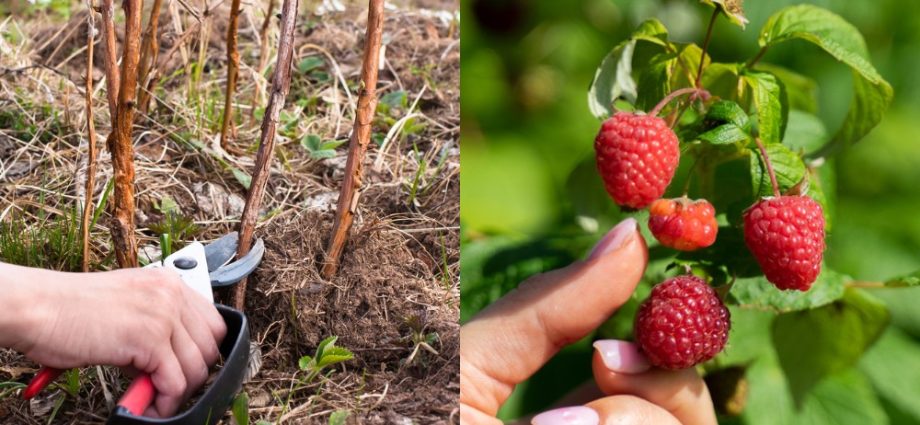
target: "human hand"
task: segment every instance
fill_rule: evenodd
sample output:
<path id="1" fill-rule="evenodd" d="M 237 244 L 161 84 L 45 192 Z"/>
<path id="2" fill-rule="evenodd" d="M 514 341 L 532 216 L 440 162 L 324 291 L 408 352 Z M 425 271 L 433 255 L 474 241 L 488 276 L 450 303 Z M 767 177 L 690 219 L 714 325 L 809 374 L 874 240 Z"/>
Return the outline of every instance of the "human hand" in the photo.
<path id="1" fill-rule="evenodd" d="M 647 248 L 634 219 L 626 219 L 610 231 L 592 251 L 588 258 L 564 268 L 532 277 L 462 326 L 460 355 L 461 375 L 461 424 L 502 424 L 495 416 L 498 410 L 517 384 L 527 379 L 563 347 L 582 338 L 595 329 L 629 299 L 644 272 L 647 261 Z M 607 423 L 628 424 L 662 424 L 707 425 L 717 423 L 710 396 L 704 382 L 693 368 L 675 371 L 651 368 L 633 344 L 625 341 L 605 340 L 596 342 L 592 365 L 596 385 L 605 396 L 591 400 L 579 400 L 586 405 L 552 410 L 533 417 L 534 425 L 591 425 Z"/>
<path id="2" fill-rule="evenodd" d="M 26 292 L 19 298 L 29 304 L 18 324 L 5 332 L 8 345 L 45 366 L 63 369 L 99 364 L 131 368 L 150 374 L 157 393 L 154 403 L 144 416 L 164 417 L 173 415 L 184 400 L 205 382 L 209 374 L 209 369 L 219 358 L 218 345 L 226 333 L 226 326 L 213 304 L 184 284 L 178 274 L 168 269 L 128 269 L 97 273 L 61 273 L 0 264 L 0 272 L 10 268 L 16 282 L 7 282 L 12 291 Z"/>

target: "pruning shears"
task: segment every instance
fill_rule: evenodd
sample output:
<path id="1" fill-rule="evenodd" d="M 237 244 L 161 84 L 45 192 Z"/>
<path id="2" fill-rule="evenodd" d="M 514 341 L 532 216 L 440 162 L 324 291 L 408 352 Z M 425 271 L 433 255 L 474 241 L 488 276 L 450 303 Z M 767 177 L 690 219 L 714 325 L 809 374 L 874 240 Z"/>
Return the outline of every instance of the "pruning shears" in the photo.
<path id="1" fill-rule="evenodd" d="M 246 316 L 241 312 L 225 305 L 214 304 L 227 325 L 227 334 L 219 347 L 224 362 L 215 379 L 205 392 L 188 410 L 170 418 L 153 419 L 140 416 L 152 404 L 155 394 L 155 389 L 149 375 L 141 374 L 135 378 L 119 401 L 113 413 L 107 421 L 107 425 L 182 424 L 214 424 L 220 419 L 241 387 L 249 359 L 249 331 Z M 165 267 L 177 271 L 184 283 L 213 303 L 213 288 L 233 285 L 249 275 L 260 263 L 265 250 L 262 239 L 257 239 L 250 251 L 239 259 L 231 262 L 237 251 L 239 239 L 237 232 L 232 232 L 207 245 L 193 242 L 162 260 L 153 262 L 143 268 Z M 23 398 L 28 400 L 36 395 L 61 374 L 64 370 L 44 367 L 33 378 L 23 392 Z"/>

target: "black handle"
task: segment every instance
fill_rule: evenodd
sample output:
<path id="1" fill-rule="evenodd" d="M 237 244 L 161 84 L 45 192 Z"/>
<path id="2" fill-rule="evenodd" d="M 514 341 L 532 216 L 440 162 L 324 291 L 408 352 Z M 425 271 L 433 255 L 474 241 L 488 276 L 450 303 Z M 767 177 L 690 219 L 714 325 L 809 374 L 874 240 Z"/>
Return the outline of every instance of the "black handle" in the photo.
<path id="1" fill-rule="evenodd" d="M 169 418 L 149 418 L 131 415 L 123 408 L 116 408 L 107 421 L 107 425 L 133 425 L 156 424 L 181 425 L 213 425 L 220 420 L 241 388 L 249 357 L 250 334 L 246 317 L 242 312 L 220 304 L 215 304 L 227 326 L 227 334 L 220 347 L 220 351 L 225 360 L 224 365 L 218 373 L 216 378 L 201 397 L 188 410 Z"/>

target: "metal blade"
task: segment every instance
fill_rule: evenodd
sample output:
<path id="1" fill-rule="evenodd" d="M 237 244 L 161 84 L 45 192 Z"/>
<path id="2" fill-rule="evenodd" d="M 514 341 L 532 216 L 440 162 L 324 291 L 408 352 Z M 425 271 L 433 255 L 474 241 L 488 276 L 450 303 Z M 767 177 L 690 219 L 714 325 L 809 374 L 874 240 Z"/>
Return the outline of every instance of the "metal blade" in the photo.
<path id="1" fill-rule="evenodd" d="M 241 258 L 210 273 L 211 287 L 219 287 L 231 285 L 239 281 L 250 274 L 260 263 L 265 251 L 263 239 L 259 238 L 247 254 Z"/>
<path id="2" fill-rule="evenodd" d="M 213 272 L 230 261 L 235 255 L 237 250 L 239 237 L 238 232 L 234 231 L 225 235 L 204 247 L 207 264 L 208 272 Z"/>

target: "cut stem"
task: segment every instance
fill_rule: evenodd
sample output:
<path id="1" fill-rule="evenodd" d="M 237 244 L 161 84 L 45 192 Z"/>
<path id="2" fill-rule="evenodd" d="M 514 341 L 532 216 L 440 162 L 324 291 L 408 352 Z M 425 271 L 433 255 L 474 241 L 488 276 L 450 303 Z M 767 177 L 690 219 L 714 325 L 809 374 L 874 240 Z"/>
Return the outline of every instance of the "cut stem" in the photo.
<path id="1" fill-rule="evenodd" d="M 755 137 L 755 141 L 760 151 L 764 161 L 772 186 L 774 195 L 778 197 L 781 195 L 778 183 L 776 178 L 775 173 L 770 160 L 768 156 L 764 145 L 759 137 Z"/>
<path id="2" fill-rule="evenodd" d="M 231 150 L 229 145 L 228 132 L 236 128 L 233 125 L 232 102 L 236 86 L 240 57 L 238 50 L 238 26 L 240 11 L 240 0 L 233 0 L 231 6 L 228 29 L 226 38 L 227 42 L 227 57 L 228 61 L 227 82 L 222 124 L 220 138 L 220 145 L 223 150 L 230 152 Z"/>
<path id="3" fill-rule="evenodd" d="M 715 21 L 718 16 L 720 11 L 719 7 L 715 7 L 707 28 L 707 32 L 702 46 L 700 60 L 694 85 L 698 88 L 700 88 L 701 78 L 705 59 L 708 47 L 711 37 Z"/>
<path id="4" fill-rule="evenodd" d="M 695 87 L 689 87 L 676 90 L 666 96 L 650 111 L 648 115 L 655 116 L 671 101 L 676 98 L 683 95 L 692 93 L 691 101 L 698 97 L 704 100 L 709 98 L 709 94 L 706 90 Z"/>

